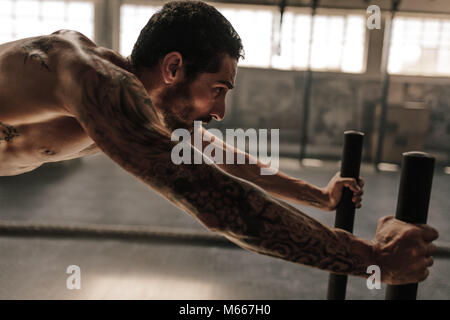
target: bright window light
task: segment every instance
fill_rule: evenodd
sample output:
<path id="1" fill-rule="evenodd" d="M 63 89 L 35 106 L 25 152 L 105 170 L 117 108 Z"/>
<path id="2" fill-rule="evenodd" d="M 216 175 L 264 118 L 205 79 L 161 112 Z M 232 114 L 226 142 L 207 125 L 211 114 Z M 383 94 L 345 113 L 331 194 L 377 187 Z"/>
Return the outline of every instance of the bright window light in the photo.
<path id="1" fill-rule="evenodd" d="M 240 61 L 240 65 L 264 67 L 269 67 L 271 51 L 271 30 L 272 26 L 273 12 L 269 10 L 253 9 L 223 8 L 219 6 L 215 6 L 232 24 L 241 37 L 244 44 L 247 59 Z M 140 32 L 154 13 L 162 7 L 159 6 L 124 4 L 121 9 L 120 53 L 126 56 L 130 55 L 135 42 L 138 37 Z M 247 22 L 252 21 L 252 23 Z"/>
<path id="2" fill-rule="evenodd" d="M 394 19 L 391 39 L 388 69 L 390 73 L 397 74 L 415 75 L 436 76 L 450 76 L 450 19 L 411 17 L 400 17 Z"/>
<path id="3" fill-rule="evenodd" d="M 295 13 L 287 11 L 283 17 L 283 24 L 281 30 L 281 52 L 273 57 L 271 66 L 282 69 L 306 69 L 309 65 L 313 70 L 332 71 L 337 71 L 359 73 L 363 71 L 365 36 L 365 23 L 364 16 L 360 15 L 319 15 L 315 16 L 313 24 L 313 34 L 311 52 L 311 57 L 309 57 L 310 38 L 311 16 L 305 13 Z"/>
<path id="4" fill-rule="evenodd" d="M 0 43 L 11 41 L 22 38 L 36 36 L 45 34 L 49 34 L 60 29 L 71 29 L 81 32 L 92 40 L 94 35 L 94 7 L 92 2 L 84 1 L 59 1 L 37 0 L 0 0 Z"/>
<path id="5" fill-rule="evenodd" d="M 239 62 L 239 66 L 287 69 L 305 69 L 310 65 L 313 70 L 351 72 L 358 73 L 363 71 L 365 36 L 365 16 L 352 14 L 332 15 L 317 15 L 314 20 L 314 28 L 311 59 L 309 56 L 311 14 L 305 13 L 296 13 L 286 10 L 280 32 L 279 27 L 280 14 L 276 8 L 254 6 L 214 4 L 217 9 L 227 18 L 241 37 L 245 52 L 245 58 Z M 135 42 L 141 30 L 146 24 L 150 18 L 161 6 L 122 4 L 121 12 L 120 53 L 126 56 L 130 55 Z"/>
<path id="6" fill-rule="evenodd" d="M 272 50 L 272 29 L 275 11 L 268 9 L 258 9 L 238 8 L 240 7 L 232 8 L 216 6 L 217 8 L 230 22 L 241 38 L 242 40 L 245 52 L 245 58 L 239 62 L 240 66 L 266 67 L 270 67 Z"/>
<path id="7" fill-rule="evenodd" d="M 151 17 L 154 13 L 162 7 L 160 6 L 137 5 L 125 4 L 121 6 L 120 15 L 121 15 L 120 26 L 120 53 L 125 56 L 131 55 L 132 50 L 135 43 L 142 29 L 147 23 Z"/>

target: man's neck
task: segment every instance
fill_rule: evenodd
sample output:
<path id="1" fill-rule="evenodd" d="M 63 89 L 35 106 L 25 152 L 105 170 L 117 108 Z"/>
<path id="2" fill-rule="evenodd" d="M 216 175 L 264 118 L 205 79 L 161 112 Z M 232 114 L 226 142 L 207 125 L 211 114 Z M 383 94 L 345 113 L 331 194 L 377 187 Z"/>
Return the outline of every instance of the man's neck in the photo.
<path id="1" fill-rule="evenodd" d="M 146 68 L 145 67 L 137 70 L 133 68 L 133 72 L 138 78 L 142 83 L 148 94 L 154 106 L 158 108 L 160 104 L 160 99 L 163 89 L 164 91 L 164 87 L 162 84 L 162 80 L 160 76 L 154 69 Z M 131 66 L 133 64 L 130 62 Z"/>

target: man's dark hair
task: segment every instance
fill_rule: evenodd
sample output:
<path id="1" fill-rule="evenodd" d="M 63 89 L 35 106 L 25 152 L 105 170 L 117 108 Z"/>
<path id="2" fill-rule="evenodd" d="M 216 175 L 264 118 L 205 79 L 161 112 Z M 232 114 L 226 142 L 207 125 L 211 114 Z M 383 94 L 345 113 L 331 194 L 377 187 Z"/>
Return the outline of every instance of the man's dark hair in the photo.
<path id="1" fill-rule="evenodd" d="M 220 70 L 222 57 L 227 54 L 236 59 L 243 57 L 243 47 L 241 39 L 228 20 L 215 8 L 201 1 L 174 1 L 164 5 L 162 9 L 153 15 L 141 32 L 134 46 L 131 56 L 132 63 L 137 71 L 142 67 L 155 67 L 167 53 L 176 51 L 181 53 L 187 79 L 194 79 L 199 73 L 204 72 L 216 73 Z"/>

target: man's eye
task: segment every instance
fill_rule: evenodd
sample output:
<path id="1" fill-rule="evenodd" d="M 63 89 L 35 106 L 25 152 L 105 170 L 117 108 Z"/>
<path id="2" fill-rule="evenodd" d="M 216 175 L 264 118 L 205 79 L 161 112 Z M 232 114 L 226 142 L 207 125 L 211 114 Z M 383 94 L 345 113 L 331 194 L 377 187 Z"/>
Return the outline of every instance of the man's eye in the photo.
<path id="1" fill-rule="evenodd" d="M 219 87 L 217 88 L 215 88 L 214 91 L 217 96 L 223 93 L 224 89 L 225 88 Z"/>

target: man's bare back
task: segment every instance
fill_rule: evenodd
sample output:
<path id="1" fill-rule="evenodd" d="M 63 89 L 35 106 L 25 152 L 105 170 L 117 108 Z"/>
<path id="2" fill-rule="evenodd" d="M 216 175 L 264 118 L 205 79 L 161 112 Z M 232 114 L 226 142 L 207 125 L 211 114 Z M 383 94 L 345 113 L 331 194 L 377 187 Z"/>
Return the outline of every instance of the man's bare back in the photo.
<path id="1" fill-rule="evenodd" d="M 127 60 L 111 50 L 99 47 L 81 34 L 74 31 L 62 30 L 49 35 L 24 39 L 0 45 L 0 176 L 15 175 L 30 171 L 45 163 L 72 159 L 96 153 L 100 151 L 94 142 L 86 133 L 77 120 L 65 105 L 64 98 L 58 95 L 60 83 L 58 78 L 59 56 L 71 54 L 71 50 L 83 48 L 82 54 L 95 56 L 127 69 Z"/>

